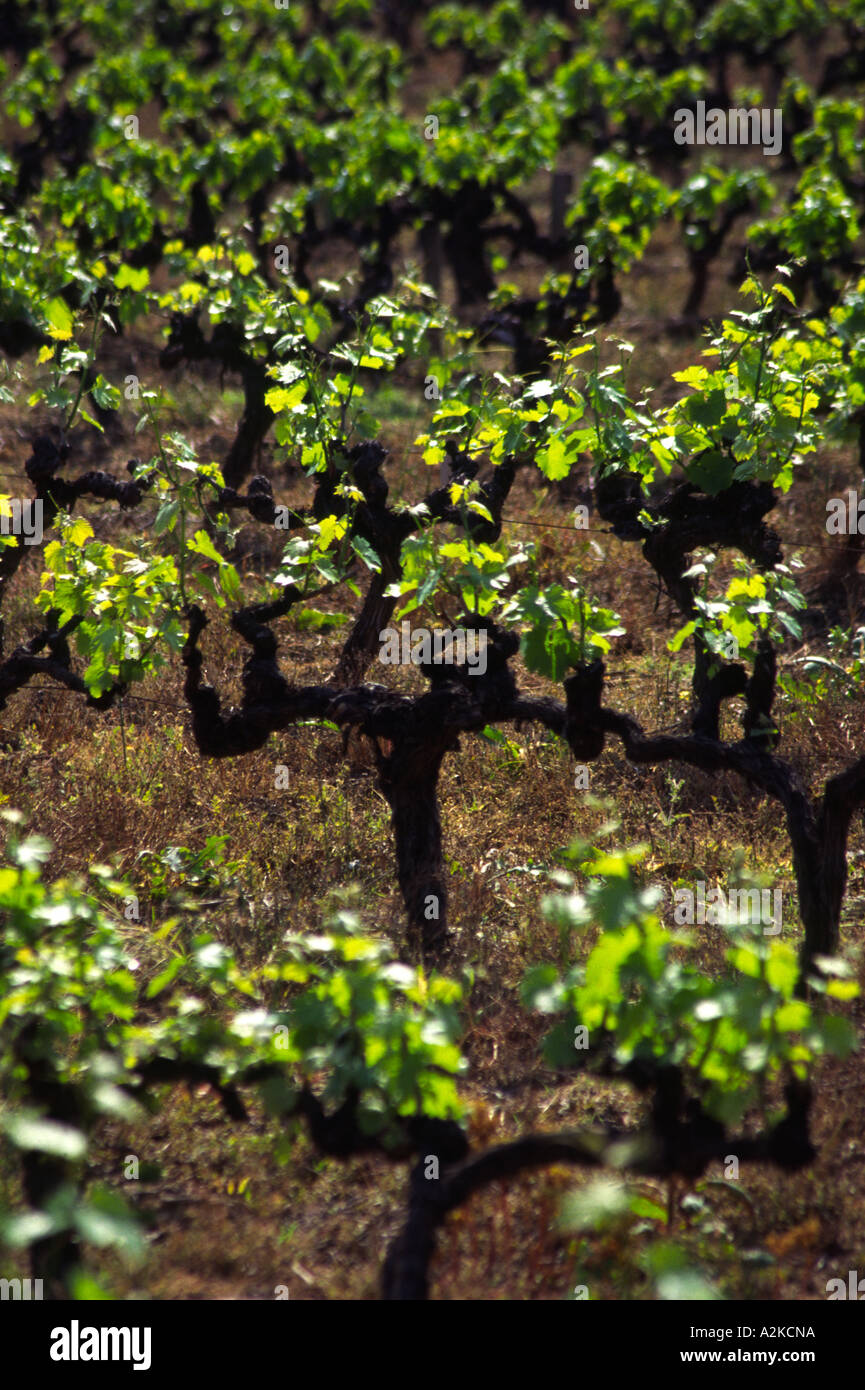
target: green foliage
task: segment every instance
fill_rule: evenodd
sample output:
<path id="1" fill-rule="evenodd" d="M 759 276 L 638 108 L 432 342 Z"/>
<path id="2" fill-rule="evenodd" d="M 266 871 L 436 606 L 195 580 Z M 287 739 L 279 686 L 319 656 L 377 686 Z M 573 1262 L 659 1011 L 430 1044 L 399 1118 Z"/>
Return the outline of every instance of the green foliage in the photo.
<path id="1" fill-rule="evenodd" d="M 273 433 L 279 444 L 300 452 L 301 461 L 310 474 L 334 466 L 346 470 L 345 451 L 356 438 L 375 438 L 382 424 L 363 404 L 366 393 L 362 374 L 371 371 L 392 372 L 403 360 L 424 355 L 432 331 L 448 327 L 448 318 L 431 303 L 430 292 L 407 276 L 392 296 L 373 299 L 355 321 L 353 333 L 337 343 L 326 356 L 314 344 L 333 326 L 324 303 L 312 303 L 308 292 L 296 287 L 292 292 L 294 301 L 280 299 L 280 309 L 291 328 L 274 343 L 273 355 L 292 355 L 285 365 L 272 364 L 270 374 L 281 384 L 269 389 L 264 400 L 277 417 Z M 335 293 L 343 287 L 323 280 L 319 288 Z M 254 331 L 245 322 L 244 333 Z M 345 485 L 350 489 L 351 479 L 346 476 Z"/>
<path id="2" fill-rule="evenodd" d="M 535 1011 L 561 1018 L 543 1045 L 548 1063 L 562 1067 L 593 1055 L 591 1049 L 608 1046 L 620 1066 L 641 1059 L 681 1069 L 690 1092 L 709 1114 L 727 1124 L 738 1123 L 757 1105 L 766 1120 L 770 1079 L 791 1073 L 803 1079 L 823 1054 L 846 1055 L 855 1045 L 855 1033 L 847 1022 L 796 997 L 798 969 L 795 946 L 747 924 L 728 922 L 723 929 L 729 941 L 725 954 L 729 969 L 715 979 L 703 974 L 693 958 L 695 941 L 689 933 L 668 930 L 657 914 L 659 890 L 639 886 L 634 872 L 645 850 L 606 853 L 596 848 L 581 860 L 586 885 L 579 889 L 573 876 L 560 872 L 557 880 L 564 890 L 544 899 L 543 914 L 560 929 L 564 948 L 572 933 L 597 925 L 603 930 L 584 963 L 561 970 L 552 965 L 533 968 L 521 987 L 524 1004 Z M 824 960 L 814 989 L 832 998 L 850 998 L 859 992 L 844 962 Z M 574 1026 L 589 1029 L 589 1052 L 574 1052 Z"/>
<path id="3" fill-rule="evenodd" d="M 290 933 L 284 938 L 284 950 L 264 969 L 262 979 L 307 986 L 285 1015 L 253 1013 L 234 1018 L 234 1032 L 263 1039 L 268 1033 L 273 1058 L 298 1064 L 305 1077 L 325 1075 L 324 1099 L 337 1105 L 353 1090 L 361 1095 L 359 1118 L 366 1131 L 397 1143 L 401 1133 L 400 1118 L 417 1115 L 454 1119 L 462 1113 L 455 1082 L 466 1066 L 458 1051 L 460 985 L 395 961 L 391 944 L 366 937 L 355 914 L 342 909 L 332 920 L 327 934 L 305 937 Z M 272 1032 L 288 1022 L 288 1038 Z"/>
<path id="4" fill-rule="evenodd" d="M 682 224 L 686 247 L 696 253 L 704 251 L 713 237 L 717 235 L 728 218 L 754 208 L 763 209 L 768 204 L 771 194 L 771 183 L 762 170 L 726 170 L 714 161 L 705 160 L 698 171 L 685 181 L 675 197 L 674 211 L 677 219 Z"/>
<path id="5" fill-rule="evenodd" d="M 141 542 L 137 552 L 121 550 L 96 539 L 88 521 L 67 519 L 60 523 L 62 539 L 50 542 L 44 552 L 46 569 L 37 603 L 45 614 L 56 612 L 61 626 L 74 618 L 81 619 L 74 633 L 75 646 L 87 664 L 83 679 L 92 694 L 98 695 L 118 684 L 126 685 L 161 667 L 168 658 L 162 644 L 170 651 L 179 651 L 183 643 L 177 569 L 172 557 L 157 554 L 152 546 Z"/>
<path id="6" fill-rule="evenodd" d="M 788 636 L 801 640 L 801 625 L 790 609 L 801 611 L 807 603 L 796 585 L 790 567 L 781 564 L 763 574 L 754 572 L 753 567 L 747 560 L 738 557 L 733 561 L 738 574 L 728 583 L 725 594 L 709 597 L 709 577 L 717 556 L 708 553 L 695 561 L 682 577 L 700 580 L 701 591 L 693 597 L 698 616 L 682 626 L 668 644 L 671 652 L 678 652 L 688 636 L 699 632 L 707 648 L 719 657 L 732 654 L 744 659 L 755 659 L 758 642 L 765 636 L 780 644 Z"/>
<path id="7" fill-rule="evenodd" d="M 0 1075 L 4 1097 L 0 1128 L 8 1143 L 22 1154 L 33 1152 L 63 1161 L 69 1178 L 54 1188 L 43 1210 L 0 1211 L 0 1240 L 16 1249 L 49 1235 L 70 1231 L 89 1244 L 118 1247 L 128 1258 L 141 1259 L 144 1249 L 142 1234 L 121 1199 L 97 1187 L 85 1193 L 84 1180 L 88 1130 L 100 1116 L 130 1121 L 140 1110 L 127 1088 L 127 1047 L 123 1044 L 138 1032 L 132 1024 L 138 962 L 124 946 L 111 915 L 99 900 L 104 893 L 115 897 L 125 890 L 102 865 L 92 867 L 90 888 L 79 879 L 59 880 L 49 886 L 41 876 L 51 846 L 40 836 L 10 840 L 0 876 L 0 914 L 4 923 L 0 953 Z M 45 1111 L 42 1097 L 62 1086 L 67 1092 L 63 1110 L 77 1121 L 59 1120 Z"/>
<path id="8" fill-rule="evenodd" d="M 792 482 L 793 468 L 806 454 L 814 452 L 818 435 L 813 415 L 820 399 L 813 389 L 813 374 L 807 367 L 796 369 L 772 350 L 783 329 L 786 304 L 794 305 L 792 294 L 781 280 L 767 291 L 751 276 L 742 288 L 757 301 L 757 308 L 750 313 L 734 311 L 703 355 L 719 357 L 720 367 L 714 372 L 699 366 L 673 375 L 694 391 L 670 409 L 665 420 L 672 434 L 667 461 L 661 456 L 662 465 L 687 454 L 693 459 L 686 467 L 687 476 L 704 490 L 715 495 L 736 480 L 769 480 L 786 492 Z"/>
<path id="9" fill-rule="evenodd" d="M 818 165 L 807 168 L 798 183 L 795 197 L 788 210 L 776 218 L 754 223 L 748 233 L 748 239 L 757 245 L 764 243 L 782 248 L 781 253 L 788 257 L 801 257 L 808 262 L 824 262 L 843 257 L 851 252 L 859 236 L 859 225 L 854 203 L 845 190 L 843 183 L 832 173 Z"/>
<path id="10" fill-rule="evenodd" d="M 679 1246 L 660 1234 L 667 1222 L 665 1207 L 633 1190 L 620 1180 L 602 1177 L 567 1195 L 563 1201 L 559 1221 L 560 1229 L 578 1234 L 603 1235 L 616 1241 L 625 1254 L 625 1258 L 612 1275 L 623 1296 L 634 1296 L 627 1282 L 628 1274 L 634 1282 L 647 1282 L 654 1297 L 663 1301 L 715 1301 L 721 1296 L 699 1271 Z M 574 1279 L 590 1292 L 592 1276 L 588 1269 L 578 1268 Z M 577 1250 L 585 1258 L 590 1248 L 588 1240 L 582 1239 Z M 640 1240 L 648 1233 L 650 1240 Z"/>
<path id="11" fill-rule="evenodd" d="M 263 1097 L 273 1114 L 289 1116 L 296 1107 L 301 1085 L 314 1083 L 326 1108 L 357 1094 L 359 1123 L 386 1144 L 404 1142 L 404 1120 L 415 1115 L 454 1119 L 462 1112 L 455 1085 L 465 1066 L 458 1049 L 460 985 L 395 961 L 390 943 L 366 936 L 352 911 L 335 911 L 320 935 L 288 933 L 267 964 L 254 971 L 242 971 L 230 950 L 205 932 L 195 937 L 188 951 L 173 950 L 165 966 L 145 983 L 119 907 L 129 890 L 104 865 L 91 865 L 89 885 L 78 877 L 47 882 L 42 872 L 52 849 L 43 837 L 11 837 L 0 873 L 0 977 L 0 1083 L 4 1096 L 0 1132 L 20 1154 L 35 1151 L 63 1162 L 66 1178 L 55 1186 L 42 1211 L 0 1212 L 0 1239 L 17 1248 L 52 1233 L 71 1232 L 90 1245 L 114 1245 L 136 1259 L 143 1253 L 142 1235 L 120 1198 L 98 1188 L 86 1193 L 88 1136 L 100 1117 L 131 1121 L 139 1115 L 139 1072 L 154 1058 L 210 1065 L 228 1082 L 254 1066 L 267 1066 Z M 214 836 L 198 855 L 176 847 L 155 858 L 153 886 L 157 892 L 163 868 L 182 876 L 189 887 L 204 887 L 225 846 Z M 58 1120 L 45 1103 L 62 1092 L 64 1120 Z M 164 993 L 168 1008 L 156 1019 L 147 1002 Z M 164 924 L 154 940 L 166 939 L 177 919 Z"/>
<path id="12" fill-rule="evenodd" d="M 240 863 L 226 859 L 227 835 L 210 835 L 200 850 L 196 851 L 184 846 L 172 845 L 160 852 L 141 850 L 136 859 L 137 873 L 146 876 L 149 895 L 154 902 L 161 902 L 167 899 L 176 907 L 196 907 L 194 900 L 189 895 L 236 887 L 239 882 Z"/>
<path id="13" fill-rule="evenodd" d="M 625 629 L 618 624 L 618 615 L 598 605 L 572 580 L 572 588 L 568 590 L 561 585 L 552 585 L 542 590 L 532 585 L 524 587 L 502 610 L 502 616 L 530 626 L 522 641 L 522 655 L 529 669 L 557 681 L 561 680 L 570 668 L 579 666 L 607 653 L 611 647 L 610 638 L 622 635 Z"/>
<path id="14" fill-rule="evenodd" d="M 643 254 L 655 226 L 671 206 L 671 197 L 664 184 L 639 165 L 614 154 L 605 154 L 594 159 L 580 186 L 580 192 L 571 214 L 571 224 L 589 250 L 590 267 L 606 262 L 625 272 Z"/>

